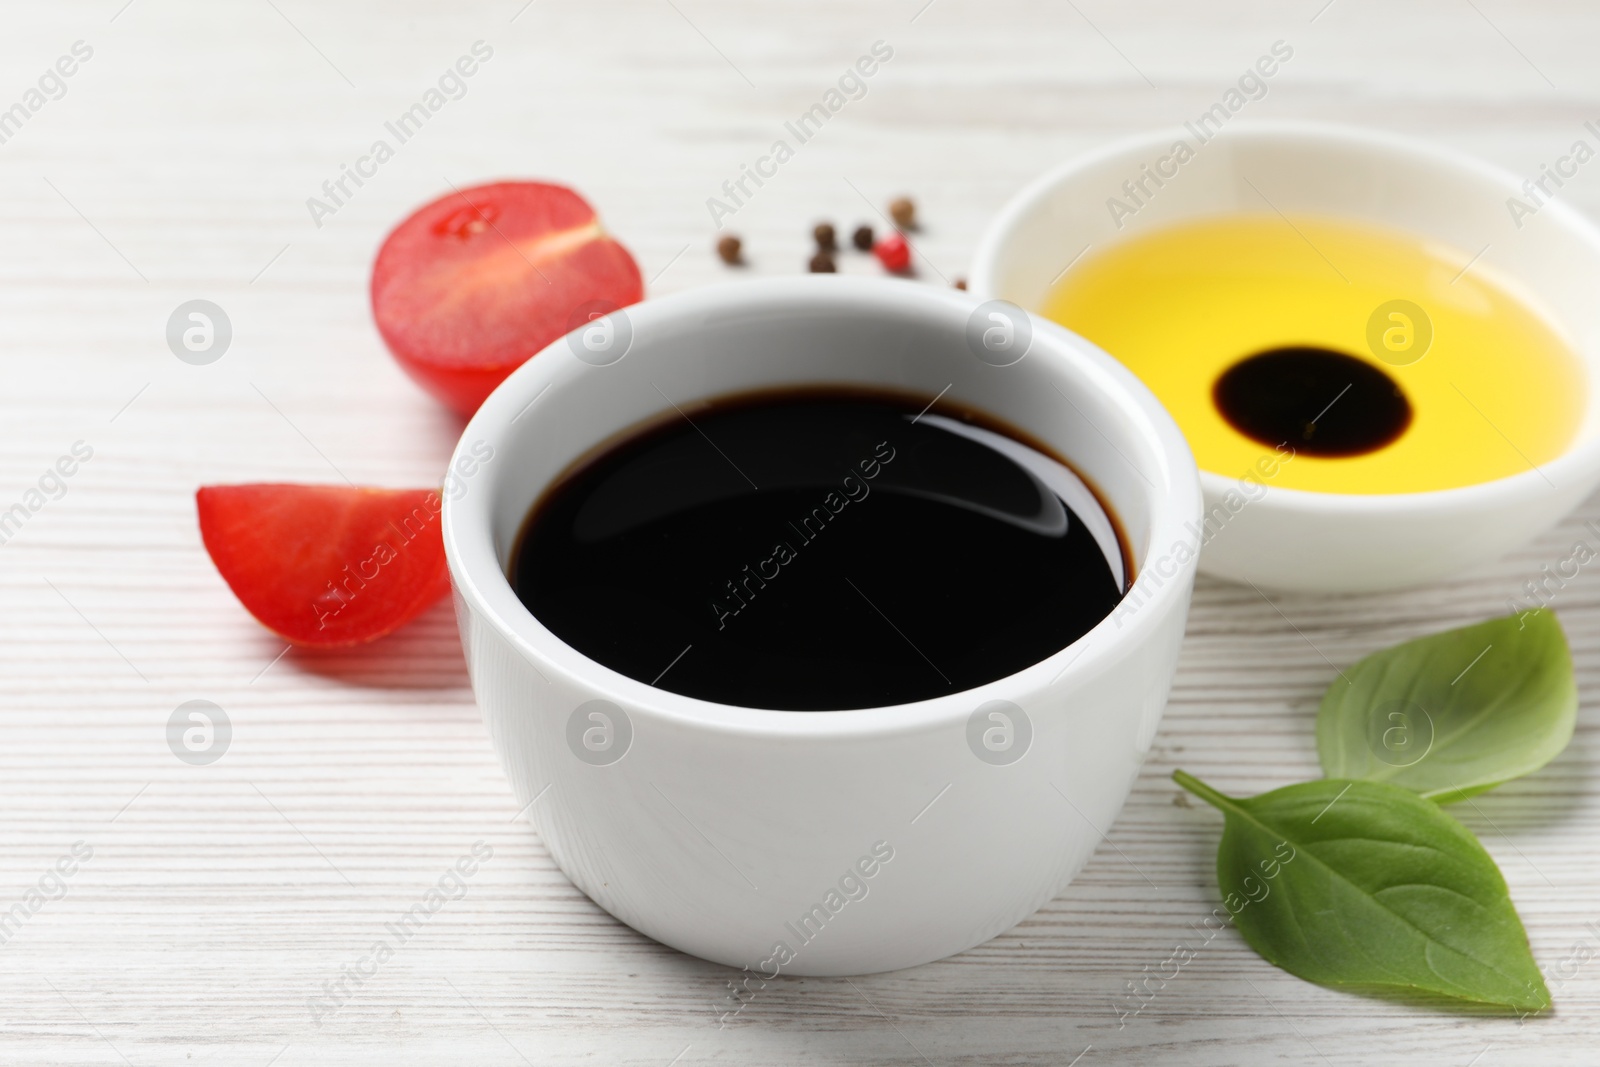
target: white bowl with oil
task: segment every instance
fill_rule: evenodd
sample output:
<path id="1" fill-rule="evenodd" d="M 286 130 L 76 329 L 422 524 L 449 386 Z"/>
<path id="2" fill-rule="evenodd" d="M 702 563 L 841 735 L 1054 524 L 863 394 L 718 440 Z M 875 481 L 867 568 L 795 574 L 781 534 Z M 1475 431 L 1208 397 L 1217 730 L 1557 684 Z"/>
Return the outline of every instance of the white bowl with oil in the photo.
<path id="1" fill-rule="evenodd" d="M 1275 589 L 1323 592 L 1375 591 L 1425 584 L 1500 555 L 1552 526 L 1600 485 L 1600 300 L 1600 228 L 1556 198 L 1539 196 L 1536 213 L 1510 211 L 1511 199 L 1534 205 L 1523 179 L 1480 160 L 1393 134 L 1319 124 L 1235 122 L 1200 144 L 1187 128 L 1141 135 L 1079 157 L 1033 182 L 1009 202 L 982 237 L 969 282 L 975 296 L 1012 302 L 1038 313 L 1074 256 L 1186 221 L 1261 211 L 1263 190 L 1270 190 L 1272 210 L 1285 214 L 1341 218 L 1416 235 L 1478 253 L 1477 261 L 1513 283 L 1577 356 L 1588 401 L 1572 441 L 1560 455 L 1507 476 L 1435 491 L 1388 493 L 1319 492 L 1273 485 L 1270 478 L 1242 487 L 1238 476 L 1201 469 L 1207 511 L 1200 568 L 1206 573 Z M 1169 161 L 1160 187 L 1145 179 L 1135 212 L 1108 209 L 1111 197 L 1130 203 L 1123 183 L 1136 182 L 1182 139 L 1193 151 L 1181 165 Z M 1507 375 L 1516 374 L 1515 359 L 1508 356 Z"/>

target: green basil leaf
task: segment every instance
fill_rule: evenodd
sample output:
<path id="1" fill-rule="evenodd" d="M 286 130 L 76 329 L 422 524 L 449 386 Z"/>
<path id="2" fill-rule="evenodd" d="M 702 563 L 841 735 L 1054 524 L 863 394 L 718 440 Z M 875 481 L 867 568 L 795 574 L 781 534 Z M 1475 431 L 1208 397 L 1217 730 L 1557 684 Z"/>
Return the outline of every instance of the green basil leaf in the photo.
<path id="1" fill-rule="evenodd" d="M 1217 877 L 1226 905 L 1243 937 L 1264 959 L 1301 978 L 1324 985 L 1372 990 L 1411 990 L 1532 1011 L 1549 1008 L 1550 997 L 1498 868 L 1470 831 L 1431 802 L 1406 789 L 1381 783 L 1327 779 L 1293 785 L 1248 799 L 1229 798 L 1180 770 L 1174 780 L 1224 813 L 1226 820 L 1217 858 Z"/>
<path id="2" fill-rule="evenodd" d="M 1568 744 L 1575 726 L 1577 695 L 1571 657 L 1562 628 L 1553 613 L 1542 608 L 1402 643 L 1364 658 L 1331 684 L 1321 703 L 1316 730 L 1320 762 L 1327 777 L 1388 781 L 1443 803 L 1466 798 L 1543 767 Z"/>

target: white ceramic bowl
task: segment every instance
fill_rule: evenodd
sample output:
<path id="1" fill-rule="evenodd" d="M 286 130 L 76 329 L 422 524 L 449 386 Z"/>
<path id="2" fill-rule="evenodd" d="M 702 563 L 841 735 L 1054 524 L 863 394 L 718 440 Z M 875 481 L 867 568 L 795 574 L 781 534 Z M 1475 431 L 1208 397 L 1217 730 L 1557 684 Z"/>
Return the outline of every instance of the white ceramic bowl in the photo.
<path id="1" fill-rule="evenodd" d="M 1282 589 L 1327 592 L 1380 590 L 1422 584 L 1499 555 L 1553 525 L 1600 484 L 1600 298 L 1600 229 L 1559 200 L 1546 201 L 1536 215 L 1513 222 L 1507 198 L 1530 200 L 1521 178 L 1472 158 L 1392 134 L 1306 123 L 1249 123 L 1237 119 L 1203 145 L 1188 128 L 1143 135 L 1077 158 L 1030 184 L 1005 207 L 981 240 L 969 281 L 974 294 L 1039 309 L 1052 282 L 1086 244 L 1098 249 L 1132 235 L 1200 216 L 1265 210 L 1258 188 L 1279 212 L 1344 216 L 1433 237 L 1471 253 L 1488 246 L 1481 260 L 1521 287 L 1568 340 L 1589 371 L 1587 415 L 1570 450 L 1542 467 L 1481 484 L 1435 492 L 1379 495 L 1326 494 L 1268 486 L 1249 505 L 1229 510 L 1224 497 L 1239 486 L 1233 476 L 1201 471 L 1208 515 L 1218 516 L 1202 554 L 1201 571 Z M 1162 166 L 1173 173 L 1135 213 L 1114 221 L 1107 200 L 1127 197 L 1121 185 L 1168 155 L 1180 139 L 1194 149 L 1193 159 Z"/>
<path id="2" fill-rule="evenodd" d="M 1195 569 L 1193 525 L 1202 500 L 1192 458 L 1179 431 L 1152 395 L 1123 366 L 1060 327 L 1034 320 L 1027 357 L 1005 367 L 977 358 L 966 337 L 978 303 L 962 293 L 891 280 L 804 277 L 717 286 L 639 304 L 547 348 L 500 385 L 471 420 L 454 457 L 442 523 L 464 645 L 476 696 L 515 792 L 561 869 L 602 908 L 650 937 L 704 958 L 769 974 L 853 974 L 904 967 L 950 955 L 1007 930 L 1066 886 L 1117 816 L 1160 719 L 1178 653 Z M 898 706 L 818 714 L 710 704 L 653 687 L 597 664 L 558 639 L 519 602 L 506 576 L 512 546 L 529 508 L 573 461 L 633 426 L 709 398 L 777 385 L 862 383 L 954 398 L 1024 429 L 1070 459 L 1122 522 L 1142 579 L 1126 606 L 1064 651 L 1005 679 L 954 695 Z M 980 709 L 996 700 L 1014 705 L 1007 724 Z"/>

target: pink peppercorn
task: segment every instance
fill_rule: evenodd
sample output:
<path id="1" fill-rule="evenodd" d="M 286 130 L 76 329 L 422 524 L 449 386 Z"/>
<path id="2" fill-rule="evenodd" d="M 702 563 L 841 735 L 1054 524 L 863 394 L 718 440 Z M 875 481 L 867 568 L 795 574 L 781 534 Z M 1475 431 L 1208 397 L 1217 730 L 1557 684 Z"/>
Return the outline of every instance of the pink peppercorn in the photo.
<path id="1" fill-rule="evenodd" d="M 910 266 L 911 251 L 908 243 L 901 233 L 895 232 L 877 241 L 872 250 L 886 270 L 897 273 L 905 272 Z"/>

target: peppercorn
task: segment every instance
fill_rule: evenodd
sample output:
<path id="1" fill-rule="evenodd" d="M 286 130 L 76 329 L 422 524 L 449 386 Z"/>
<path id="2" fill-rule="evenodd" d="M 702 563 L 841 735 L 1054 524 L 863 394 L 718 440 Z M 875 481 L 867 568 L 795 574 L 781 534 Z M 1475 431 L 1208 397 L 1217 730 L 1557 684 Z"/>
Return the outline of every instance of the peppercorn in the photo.
<path id="1" fill-rule="evenodd" d="M 907 197 L 898 197 L 889 204 L 889 212 L 896 225 L 902 229 L 916 229 L 916 217 L 914 201 Z"/>
<path id="2" fill-rule="evenodd" d="M 904 273 L 909 269 L 911 254 L 910 247 L 904 236 L 897 232 L 877 242 L 872 250 L 886 270 L 896 273 Z"/>
<path id="3" fill-rule="evenodd" d="M 870 225 L 862 224 L 853 233 L 852 240 L 855 248 L 864 252 L 872 250 L 874 243 L 873 229 Z"/>
<path id="4" fill-rule="evenodd" d="M 953 284 L 954 288 L 964 291 L 968 289 L 968 284 L 967 279 L 963 277 L 964 278 L 957 278 Z"/>
<path id="5" fill-rule="evenodd" d="M 742 243 L 739 237 L 729 234 L 720 238 L 716 245 L 717 254 L 726 265 L 739 265 L 742 261 Z"/>
<path id="6" fill-rule="evenodd" d="M 813 233 L 818 250 L 832 253 L 837 248 L 835 230 L 831 223 L 823 222 L 815 226 Z"/>
<path id="7" fill-rule="evenodd" d="M 826 251 L 818 251 L 811 259 L 809 263 L 809 272 L 814 273 L 835 273 L 837 269 L 833 256 Z"/>

